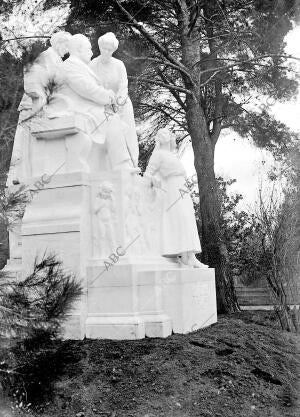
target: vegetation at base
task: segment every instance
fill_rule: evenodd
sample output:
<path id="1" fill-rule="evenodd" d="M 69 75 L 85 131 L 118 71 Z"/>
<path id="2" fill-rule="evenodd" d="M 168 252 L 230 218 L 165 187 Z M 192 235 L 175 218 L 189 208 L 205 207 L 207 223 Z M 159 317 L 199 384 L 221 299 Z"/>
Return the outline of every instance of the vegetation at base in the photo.
<path id="1" fill-rule="evenodd" d="M 23 280 L 14 280 L 5 273 L 0 272 L 0 395 L 2 389 L 6 394 L 14 399 L 15 405 L 28 403 L 27 398 L 37 395 L 40 399 L 44 397 L 51 388 L 51 380 L 47 371 L 50 368 L 57 371 L 56 364 L 59 354 L 57 341 L 61 335 L 63 324 L 71 310 L 74 302 L 79 298 L 82 293 L 81 285 L 77 281 L 74 275 L 65 271 L 60 260 L 53 255 L 46 255 L 40 260 L 35 262 L 33 272 Z"/>

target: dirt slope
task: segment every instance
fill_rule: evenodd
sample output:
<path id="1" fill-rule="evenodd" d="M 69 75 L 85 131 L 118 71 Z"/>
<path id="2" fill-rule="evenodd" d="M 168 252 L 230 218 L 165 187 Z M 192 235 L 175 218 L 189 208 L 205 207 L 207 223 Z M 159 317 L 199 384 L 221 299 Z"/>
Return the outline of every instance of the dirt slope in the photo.
<path id="1" fill-rule="evenodd" d="M 243 313 L 219 318 L 218 323 L 208 328 L 186 335 L 173 335 L 166 339 L 146 339 L 138 341 L 116 341 L 100 340 L 68 341 L 60 344 L 58 353 L 53 359 L 45 363 L 40 377 L 43 385 L 49 373 L 49 380 L 55 376 L 52 388 L 47 391 L 48 400 L 45 404 L 25 414 L 46 417 L 90 417 L 94 416 L 129 417 L 191 417 L 198 416 L 207 417 L 252 416 L 267 417 L 300 416 L 300 410 L 297 406 L 297 381 L 300 374 L 299 341 L 296 337 L 280 331 L 270 317 L 270 313 Z M 32 398 L 37 387 L 32 385 L 28 392 Z M 25 412 L 18 412 L 23 416 Z"/>

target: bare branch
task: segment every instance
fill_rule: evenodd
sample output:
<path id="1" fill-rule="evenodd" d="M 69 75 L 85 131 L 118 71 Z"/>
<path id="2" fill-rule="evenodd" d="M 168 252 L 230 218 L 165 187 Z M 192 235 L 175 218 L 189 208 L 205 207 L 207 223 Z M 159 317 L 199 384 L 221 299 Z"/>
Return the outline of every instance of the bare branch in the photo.
<path id="1" fill-rule="evenodd" d="M 173 89 L 170 89 L 170 91 L 173 96 L 181 107 L 182 109 L 186 111 L 187 110 L 186 107 L 185 103 L 183 102 L 179 94 L 179 93 L 175 92 L 177 91 Z M 159 75 L 164 83 L 171 85 L 170 81 L 164 73 L 163 75 L 163 72 L 158 70 Z"/>
<path id="2" fill-rule="evenodd" d="M 169 84 L 165 83 L 155 80 L 144 79 L 139 77 L 133 76 L 128 76 L 129 79 L 136 79 L 142 82 L 158 85 L 166 88 L 170 90 L 172 89 L 178 91 L 182 92 L 189 95 L 193 95 L 191 91 L 179 86 Z"/>
<path id="3" fill-rule="evenodd" d="M 36 36 L 29 36 L 17 37 L 6 39 L 4 39 L 0 40 L 1 43 L 3 44 L 7 42 L 14 41 L 16 41 L 26 39 L 32 39 L 39 38 L 48 39 L 52 36 L 40 35 L 41 36 L 34 35 Z"/>
<path id="4" fill-rule="evenodd" d="M 162 57 L 156 57 L 158 58 L 145 56 L 137 57 L 132 55 L 126 52 L 124 52 L 124 55 L 134 60 L 146 60 L 155 62 L 155 63 L 163 65 L 168 66 L 177 70 L 178 70 L 178 66 L 166 60 L 162 59 Z"/>
<path id="5" fill-rule="evenodd" d="M 147 107 L 153 111 L 153 116 L 155 113 L 156 115 L 158 111 L 162 113 L 168 118 L 172 120 L 177 124 L 184 130 L 186 130 L 186 125 L 182 122 L 181 122 L 168 112 L 165 109 L 161 108 L 158 109 L 157 106 L 152 105 L 148 103 L 140 103 L 145 107 Z"/>

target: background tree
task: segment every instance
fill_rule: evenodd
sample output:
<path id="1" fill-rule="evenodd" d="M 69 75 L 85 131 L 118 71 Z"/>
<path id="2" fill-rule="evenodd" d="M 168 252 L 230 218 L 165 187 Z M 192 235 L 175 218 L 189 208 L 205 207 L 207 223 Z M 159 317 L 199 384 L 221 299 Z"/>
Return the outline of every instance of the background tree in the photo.
<path id="1" fill-rule="evenodd" d="M 214 169 L 214 157 L 215 147 L 223 129 L 232 128 L 243 136 L 252 138 L 257 145 L 271 150 L 278 157 L 287 150 L 292 135 L 284 125 L 276 121 L 266 106 L 254 107 L 256 98 L 269 97 L 279 100 L 289 99 L 296 91 L 297 85 L 284 52 L 284 37 L 292 27 L 292 19 L 297 17 L 297 5 L 295 1 L 223 0 L 173 0 L 148 2 L 144 1 L 117 1 L 111 2 L 86 0 L 72 3 L 68 25 L 76 27 L 85 21 L 86 29 L 91 35 L 114 28 L 120 37 L 126 35 L 128 41 L 123 44 L 124 55 L 131 66 L 127 65 L 135 94 L 138 114 L 142 120 L 151 120 L 152 131 L 163 125 L 170 125 L 174 130 L 182 133 L 182 137 L 189 136 L 192 143 L 199 186 L 202 236 L 201 241 L 203 249 L 202 261 L 216 268 L 218 311 L 227 311 L 237 308 L 236 300 L 228 267 L 228 254 L 221 222 L 221 211 Z M 139 64 L 139 74 L 131 71 L 132 63 Z"/>
<path id="2" fill-rule="evenodd" d="M 299 208 L 300 198 L 300 151 L 295 147 L 289 156 L 287 155 L 284 166 L 277 174 L 271 173 L 271 192 L 267 194 L 260 190 L 254 212 L 250 213 L 240 209 L 238 204 L 242 197 L 238 194 L 233 194 L 228 191 L 235 180 L 225 181 L 221 178 L 217 178 L 221 205 L 222 226 L 225 231 L 224 236 L 227 245 L 229 257 L 229 264 L 232 272 L 246 285 L 255 283 L 263 287 L 267 285 L 270 297 L 282 328 L 287 331 L 299 331 L 300 319 L 299 305 L 300 297 L 300 270 L 299 266 L 300 242 L 300 212 Z"/>

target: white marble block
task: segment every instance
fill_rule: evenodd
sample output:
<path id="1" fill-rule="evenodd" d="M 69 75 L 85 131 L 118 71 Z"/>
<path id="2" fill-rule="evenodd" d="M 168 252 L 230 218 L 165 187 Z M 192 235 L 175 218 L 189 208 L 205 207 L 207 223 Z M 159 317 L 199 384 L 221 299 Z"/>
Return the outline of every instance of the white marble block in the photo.
<path id="1" fill-rule="evenodd" d="M 107 169 L 107 154 L 104 146 L 96 146 L 81 129 L 79 121 L 68 117 L 52 120 L 31 131 L 35 138 L 33 150 L 31 186 L 43 177 L 48 179 L 33 196 L 32 201 L 27 205 L 22 223 L 20 236 L 22 261 L 21 268 L 23 276 L 31 271 L 36 257 L 41 258 L 45 252 L 56 254 L 67 270 L 73 272 L 83 286 L 83 295 L 75 305 L 64 327 L 65 338 L 80 339 L 84 338 L 137 339 L 145 337 L 166 337 L 173 333 L 186 333 L 217 322 L 214 271 L 206 267 L 194 268 L 178 264 L 175 258 L 161 257 L 161 227 L 163 190 L 149 186 L 149 181 L 136 174 L 125 171 L 111 171 Z"/>
<path id="2" fill-rule="evenodd" d="M 155 264 L 148 264 L 144 261 L 139 263 L 129 264 L 117 264 L 111 267 L 107 271 L 101 266 L 93 265 L 88 268 L 88 317 L 86 323 L 86 332 L 88 338 L 101 338 L 105 337 L 118 339 L 122 339 L 126 330 L 128 339 L 133 339 L 144 337 L 165 337 L 173 333 L 186 333 L 209 325 L 217 321 L 216 308 L 214 271 L 208 268 L 198 269 L 183 268 L 170 261 L 157 259 Z"/>

